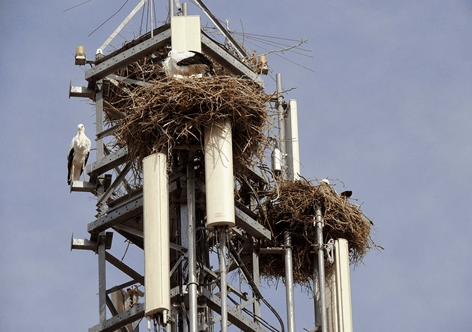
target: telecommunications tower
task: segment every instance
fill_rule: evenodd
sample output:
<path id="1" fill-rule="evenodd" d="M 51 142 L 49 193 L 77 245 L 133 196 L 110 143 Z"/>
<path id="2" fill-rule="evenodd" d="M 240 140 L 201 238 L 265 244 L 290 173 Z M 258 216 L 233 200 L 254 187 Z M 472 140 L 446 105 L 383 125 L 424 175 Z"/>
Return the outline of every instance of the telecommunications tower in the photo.
<path id="1" fill-rule="evenodd" d="M 176 0 L 169 0 L 169 18 L 166 24 L 156 27 L 151 23 L 151 30 L 107 55 L 104 50 L 138 11 L 148 8 L 153 22 L 154 4 L 152 0 L 142 0 L 97 51 L 93 60 L 87 60 L 83 46 L 76 47 L 75 65 L 86 65 L 85 76 L 87 86 L 70 86 L 70 96 L 87 98 L 93 101 L 96 109 L 96 159 L 85 168 L 90 181 L 73 181 L 71 191 L 93 193 L 97 198 L 96 219 L 87 224 L 89 239 L 72 238 L 72 249 L 95 251 L 98 261 L 98 305 L 99 321 L 89 332 L 138 331 L 140 321 L 145 318 L 150 329 L 183 332 L 240 330 L 245 331 L 295 331 L 296 305 L 294 301 L 293 252 L 295 237 L 289 230 L 275 234 L 263 210 L 264 192 L 277 190 L 279 182 L 296 182 L 300 180 L 297 114 L 297 101 L 292 99 L 288 103 L 284 100 L 281 75 L 277 74 L 277 91 L 269 96 L 266 104 L 275 104 L 276 124 L 279 129 L 272 155 L 272 164 L 270 168 L 262 162 L 252 164 L 248 146 L 260 152 L 260 145 L 271 141 L 253 143 L 250 136 L 244 147 L 239 141 L 243 131 L 237 124 L 255 127 L 253 114 L 224 116 L 217 112 L 222 108 L 235 109 L 224 93 L 226 86 L 244 80 L 257 93 L 267 96 L 261 76 L 268 73 L 267 56 L 250 55 L 221 24 L 201 0 L 193 0 L 226 39 L 224 43 L 217 42 L 203 31 L 199 15 L 188 15 L 186 5 Z M 310 235 L 317 244 L 308 249 L 313 262 L 310 274 L 315 295 L 312 331 L 352 331 L 349 276 L 349 258 L 347 242 L 338 239 L 331 245 L 323 242 L 323 209 L 314 205 Z M 201 53 L 210 58 L 219 74 L 215 77 L 168 78 L 162 72 L 162 63 L 171 49 L 178 52 L 191 51 Z M 263 261 L 282 261 L 281 275 L 286 287 L 284 299 L 286 312 L 277 312 L 265 298 L 260 286 Z M 118 234 L 143 251 L 144 271 L 136 271 L 111 253 L 113 234 Z M 201 98 L 210 89 L 215 97 L 221 92 L 220 100 L 196 101 L 199 106 L 189 110 L 189 98 L 178 100 L 189 89 L 201 89 L 194 99 Z M 121 271 L 129 280 L 119 285 L 108 285 L 106 271 L 109 264 Z M 335 272 L 326 279 L 324 269 L 324 256 L 334 253 Z M 202 126 L 186 125 L 185 121 L 210 112 L 215 112 Z M 246 284 L 247 292 L 234 284 L 226 276 L 232 271 L 237 271 Z M 266 306 L 272 317 L 262 317 L 261 306 Z M 257 113 L 263 118 L 267 111 L 264 105 Z M 141 111 L 141 121 L 129 120 Z M 147 122 L 145 127 L 137 129 L 132 125 Z M 177 122 L 185 131 L 171 129 Z M 139 155 L 148 148 L 147 156 Z M 212 267 L 212 259 L 219 262 Z M 245 109 L 252 112 L 250 104 Z"/>

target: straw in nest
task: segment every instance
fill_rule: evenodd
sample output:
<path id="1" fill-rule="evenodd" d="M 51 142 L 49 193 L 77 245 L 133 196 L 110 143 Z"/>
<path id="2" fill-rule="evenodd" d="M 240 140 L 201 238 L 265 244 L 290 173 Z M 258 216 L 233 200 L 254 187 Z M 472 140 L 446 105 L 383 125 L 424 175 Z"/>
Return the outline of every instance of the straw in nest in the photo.
<path id="1" fill-rule="evenodd" d="M 268 196 L 264 204 L 265 218 L 263 224 L 270 229 L 273 239 L 265 245 L 269 247 L 277 247 L 283 245 L 283 233 L 288 230 L 292 236 L 293 259 L 294 265 L 294 281 L 299 284 L 307 286 L 313 277 L 314 265 L 313 245 L 315 244 L 315 231 L 313 225 L 316 205 L 321 208 L 324 222 L 323 235 L 325 244 L 329 240 L 343 238 L 347 240 L 349 244 L 350 259 L 353 264 L 359 262 L 366 253 L 374 244 L 370 236 L 371 228 L 371 222 L 362 212 L 359 207 L 353 204 L 345 197 L 340 196 L 330 185 L 315 185 L 306 180 L 280 182 Z M 261 274 L 269 278 L 275 278 L 284 277 L 284 265 L 279 256 L 265 255 L 261 257 Z"/>

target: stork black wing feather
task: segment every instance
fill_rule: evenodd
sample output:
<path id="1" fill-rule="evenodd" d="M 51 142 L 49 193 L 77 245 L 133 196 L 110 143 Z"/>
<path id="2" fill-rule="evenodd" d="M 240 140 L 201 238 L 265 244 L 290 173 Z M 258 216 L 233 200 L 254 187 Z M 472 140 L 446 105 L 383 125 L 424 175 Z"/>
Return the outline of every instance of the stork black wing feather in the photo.
<path id="1" fill-rule="evenodd" d="M 69 153 L 68 158 L 68 173 L 67 182 L 69 186 L 71 182 L 71 180 L 70 182 L 71 177 L 72 161 L 73 163 L 74 153 L 74 149 L 72 148 Z"/>
<path id="2" fill-rule="evenodd" d="M 186 58 L 178 62 L 177 61 L 177 65 L 181 66 L 197 64 L 203 64 L 209 66 L 210 68 L 214 68 L 212 63 L 204 54 L 194 51 L 188 51 L 194 53 L 194 56 Z"/>

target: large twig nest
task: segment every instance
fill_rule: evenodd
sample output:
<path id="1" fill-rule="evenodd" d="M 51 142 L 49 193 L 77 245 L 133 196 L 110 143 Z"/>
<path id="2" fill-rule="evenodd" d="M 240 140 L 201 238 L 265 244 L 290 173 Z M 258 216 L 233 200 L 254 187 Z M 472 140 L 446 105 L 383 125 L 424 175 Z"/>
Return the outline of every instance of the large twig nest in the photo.
<path id="1" fill-rule="evenodd" d="M 232 121 L 233 149 L 235 167 L 251 164 L 263 158 L 263 150 L 267 143 L 267 137 L 264 133 L 268 128 L 270 115 L 267 106 L 271 96 L 264 93 L 262 86 L 247 78 L 225 75 L 210 77 L 176 79 L 164 77 L 161 67 L 148 60 L 144 60 L 139 63 L 135 63 L 118 73 L 134 79 L 146 80 L 151 86 L 139 86 L 119 81 L 115 81 L 104 109 L 107 121 L 113 126 L 118 126 L 114 134 L 119 147 L 127 146 L 130 159 L 140 160 L 150 154 L 167 150 L 171 151 L 175 146 L 197 144 L 203 146 L 203 128 L 214 124 L 222 118 L 228 118 Z"/>
<path id="2" fill-rule="evenodd" d="M 335 240 L 341 238 L 347 239 L 349 245 L 350 263 L 358 263 L 369 249 L 375 245 L 370 237 L 371 227 L 371 222 L 362 212 L 357 205 L 352 204 L 347 198 L 340 196 L 330 185 L 315 185 L 306 180 L 280 182 L 268 196 L 264 204 L 265 219 L 262 223 L 271 230 L 273 238 L 266 246 L 271 247 L 279 247 L 283 245 L 285 231 L 289 231 L 292 236 L 294 282 L 308 287 L 309 281 L 313 279 L 314 261 L 315 229 L 313 225 L 316 205 L 321 208 L 324 222 L 323 235 L 323 243 L 327 243 L 331 239 Z M 260 266 L 261 274 L 269 278 L 284 278 L 284 261 L 280 256 L 272 255 L 262 255 Z M 326 267 L 330 270 L 330 265 L 326 260 Z"/>

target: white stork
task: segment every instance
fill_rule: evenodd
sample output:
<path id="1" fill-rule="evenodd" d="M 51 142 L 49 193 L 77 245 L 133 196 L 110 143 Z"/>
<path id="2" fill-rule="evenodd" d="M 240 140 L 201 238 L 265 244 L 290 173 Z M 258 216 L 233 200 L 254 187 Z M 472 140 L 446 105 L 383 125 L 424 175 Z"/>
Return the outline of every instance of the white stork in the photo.
<path id="1" fill-rule="evenodd" d="M 214 73 L 213 66 L 212 62 L 203 54 L 195 51 L 187 51 L 179 52 L 172 50 L 168 53 L 168 57 L 164 60 L 163 64 L 164 70 L 167 76 L 175 78 L 192 77 L 200 77 Z"/>
<path id="2" fill-rule="evenodd" d="M 68 155 L 68 176 L 67 180 L 69 185 L 74 181 L 80 180 L 80 176 L 85 169 L 85 165 L 88 159 L 91 146 L 91 142 L 89 138 L 85 135 L 85 129 L 83 124 L 78 124 L 78 132 L 76 136 L 72 139 Z M 85 174 L 84 179 L 85 181 Z"/>

